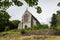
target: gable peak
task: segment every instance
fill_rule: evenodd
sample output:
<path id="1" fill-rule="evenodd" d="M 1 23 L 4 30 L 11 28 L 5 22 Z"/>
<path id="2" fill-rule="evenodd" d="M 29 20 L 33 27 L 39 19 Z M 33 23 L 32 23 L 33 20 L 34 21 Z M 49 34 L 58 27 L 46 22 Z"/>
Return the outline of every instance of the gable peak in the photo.
<path id="1" fill-rule="evenodd" d="M 28 10 L 28 8 L 25 9 Z"/>

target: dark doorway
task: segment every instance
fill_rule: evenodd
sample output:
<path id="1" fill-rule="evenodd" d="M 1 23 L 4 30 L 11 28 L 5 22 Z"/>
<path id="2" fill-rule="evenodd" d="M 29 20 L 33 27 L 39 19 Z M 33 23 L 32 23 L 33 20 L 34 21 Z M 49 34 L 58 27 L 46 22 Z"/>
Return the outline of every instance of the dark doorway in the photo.
<path id="1" fill-rule="evenodd" d="M 27 28 L 27 25 L 25 25 L 25 28 Z"/>

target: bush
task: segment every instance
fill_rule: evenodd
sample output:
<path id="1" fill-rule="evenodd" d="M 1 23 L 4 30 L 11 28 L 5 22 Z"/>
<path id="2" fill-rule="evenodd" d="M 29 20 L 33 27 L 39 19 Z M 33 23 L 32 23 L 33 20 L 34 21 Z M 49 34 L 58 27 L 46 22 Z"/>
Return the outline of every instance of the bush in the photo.
<path id="1" fill-rule="evenodd" d="M 48 25 L 44 25 L 43 24 L 42 29 L 48 29 L 49 28 Z"/>
<path id="2" fill-rule="evenodd" d="M 34 29 L 48 29 L 48 25 L 37 25 L 39 26 L 34 26 L 33 30 Z"/>
<path id="3" fill-rule="evenodd" d="M 21 34 L 25 34 L 26 32 L 24 29 L 20 29 Z"/>
<path id="4" fill-rule="evenodd" d="M 3 32 L 5 28 L 6 27 L 1 27 L 0 25 L 0 32 Z"/>
<path id="5" fill-rule="evenodd" d="M 9 30 L 9 26 L 6 26 L 5 29 L 5 31 L 8 31 Z"/>
<path id="6" fill-rule="evenodd" d="M 41 29 L 41 27 L 39 26 L 34 26 L 32 29 L 34 30 Z"/>
<path id="7" fill-rule="evenodd" d="M 60 26 L 59 24 L 56 28 L 56 29 L 60 31 Z"/>

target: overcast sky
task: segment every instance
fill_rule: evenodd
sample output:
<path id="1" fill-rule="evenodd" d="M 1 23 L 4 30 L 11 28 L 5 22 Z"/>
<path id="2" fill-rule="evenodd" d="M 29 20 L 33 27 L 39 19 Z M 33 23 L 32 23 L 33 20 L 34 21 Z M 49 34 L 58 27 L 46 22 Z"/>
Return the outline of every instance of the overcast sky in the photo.
<path id="1" fill-rule="evenodd" d="M 28 6 L 23 0 L 19 0 L 24 3 L 24 5 L 20 7 L 15 6 L 11 6 L 8 10 L 7 8 L 7 11 L 11 17 L 10 20 L 18 20 L 16 19 L 21 20 L 22 16 L 27 8 L 29 12 L 30 11 L 40 22 L 45 24 L 49 24 L 50 19 L 53 13 L 57 13 L 55 12 L 60 9 L 57 5 L 58 3 L 59 1 L 60 3 L 60 0 L 39 0 L 39 2 L 38 6 L 40 6 L 42 10 L 42 13 L 40 14 L 37 13 L 35 9 L 36 8 L 28 7 Z"/>

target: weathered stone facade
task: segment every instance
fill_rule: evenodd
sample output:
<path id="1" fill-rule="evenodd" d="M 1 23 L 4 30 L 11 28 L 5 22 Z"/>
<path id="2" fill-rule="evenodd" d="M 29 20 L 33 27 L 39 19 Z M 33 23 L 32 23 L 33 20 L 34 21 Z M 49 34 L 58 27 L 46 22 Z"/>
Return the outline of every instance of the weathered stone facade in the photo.
<path id="1" fill-rule="evenodd" d="M 22 17 L 22 20 L 18 27 L 19 29 L 22 28 L 27 28 L 35 26 L 39 23 L 37 19 L 36 19 L 27 9 Z"/>

